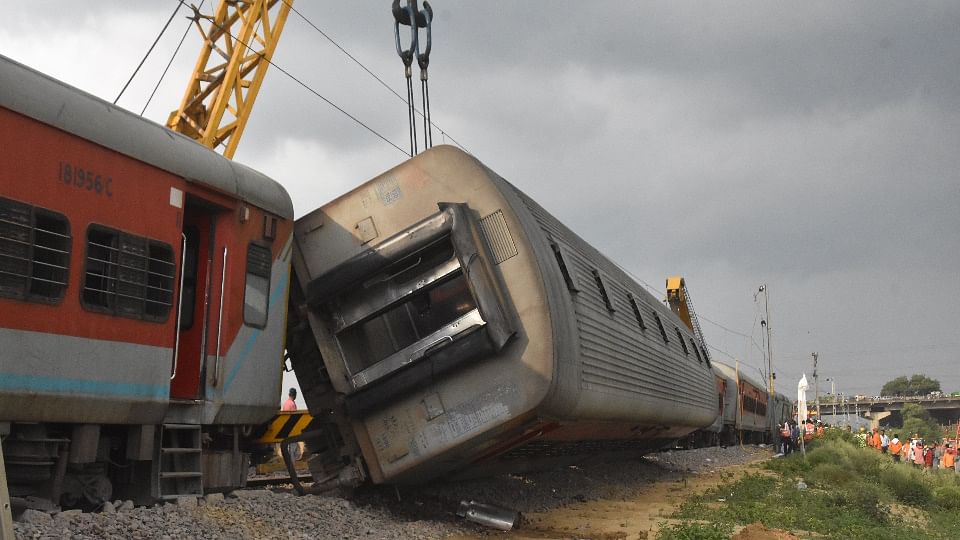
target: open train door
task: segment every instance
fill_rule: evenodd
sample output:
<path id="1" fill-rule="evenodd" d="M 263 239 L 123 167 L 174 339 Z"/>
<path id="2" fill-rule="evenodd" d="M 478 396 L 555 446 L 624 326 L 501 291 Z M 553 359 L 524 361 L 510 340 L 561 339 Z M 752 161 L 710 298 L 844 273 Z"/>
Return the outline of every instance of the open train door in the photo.
<path id="1" fill-rule="evenodd" d="M 183 212 L 180 278 L 177 305 L 176 337 L 170 391 L 170 399 L 201 399 L 203 395 L 203 372 L 210 339 L 217 339 L 218 317 L 222 303 L 224 271 L 226 266 L 225 250 L 222 257 L 215 256 L 217 218 L 223 209 L 203 200 L 187 195 Z"/>

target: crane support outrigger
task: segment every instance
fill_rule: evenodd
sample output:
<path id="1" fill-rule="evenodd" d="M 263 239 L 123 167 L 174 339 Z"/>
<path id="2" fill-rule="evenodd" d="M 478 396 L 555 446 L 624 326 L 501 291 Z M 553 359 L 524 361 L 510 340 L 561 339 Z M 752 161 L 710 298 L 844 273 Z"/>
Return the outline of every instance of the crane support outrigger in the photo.
<path id="1" fill-rule="evenodd" d="M 204 16 L 194 5 L 192 19 L 204 38 L 204 43 L 179 109 L 171 113 L 166 127 L 192 138 L 211 149 L 221 148 L 225 157 L 232 158 L 235 152 L 292 6 L 293 0 L 221 0 L 213 16 Z M 210 21 L 206 30 L 201 21 Z"/>

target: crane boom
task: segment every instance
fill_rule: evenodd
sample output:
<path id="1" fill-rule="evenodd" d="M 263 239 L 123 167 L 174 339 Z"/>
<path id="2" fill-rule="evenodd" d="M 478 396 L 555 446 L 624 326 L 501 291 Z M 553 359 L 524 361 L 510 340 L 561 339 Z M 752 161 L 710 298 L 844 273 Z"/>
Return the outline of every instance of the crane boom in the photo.
<path id="1" fill-rule="evenodd" d="M 678 316 L 691 330 L 702 345 L 703 354 L 706 355 L 708 362 L 710 358 L 706 343 L 684 279 L 679 276 L 672 276 L 666 279 L 666 287 L 667 301 L 670 307 Z"/>
<path id="2" fill-rule="evenodd" d="M 209 148 L 223 147 L 223 155 L 228 158 L 233 157 L 292 6 L 293 0 L 221 0 L 213 16 L 203 16 L 194 6 L 193 20 L 205 40 L 179 109 L 170 114 L 167 125 L 171 129 L 193 138 Z M 206 30 L 200 20 L 210 21 Z"/>

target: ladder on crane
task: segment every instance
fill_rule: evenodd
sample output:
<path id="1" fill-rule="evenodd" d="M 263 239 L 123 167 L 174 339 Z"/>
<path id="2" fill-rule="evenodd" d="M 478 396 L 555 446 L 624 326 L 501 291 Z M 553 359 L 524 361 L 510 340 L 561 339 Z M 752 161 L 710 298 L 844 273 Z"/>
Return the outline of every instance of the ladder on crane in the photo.
<path id="1" fill-rule="evenodd" d="M 684 279 L 679 276 L 672 276 L 666 279 L 666 288 L 667 302 L 670 307 L 691 330 L 701 345 L 702 351 L 709 365 L 711 360 L 705 340 Z"/>

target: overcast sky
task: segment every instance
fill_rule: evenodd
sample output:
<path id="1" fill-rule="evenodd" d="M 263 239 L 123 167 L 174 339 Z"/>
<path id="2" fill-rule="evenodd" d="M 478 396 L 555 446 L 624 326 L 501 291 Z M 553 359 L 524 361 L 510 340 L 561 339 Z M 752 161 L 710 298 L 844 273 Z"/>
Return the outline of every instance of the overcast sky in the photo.
<path id="1" fill-rule="evenodd" d="M 801 373 L 812 374 L 811 352 L 820 352 L 821 391 L 835 379 L 838 392 L 875 395 L 886 380 L 920 372 L 939 379 L 947 392 L 960 388 L 960 2 L 851 2 L 455 2 L 436 0 L 430 75 L 433 120 L 455 140 L 662 296 L 664 279 L 673 273 L 685 276 L 715 359 L 738 358 L 756 379 L 763 365 L 763 295 L 753 299 L 761 283 L 768 286 L 776 389 L 793 396 Z M 271 175 L 289 190 L 299 216 L 403 160 L 404 154 L 343 115 L 279 71 L 271 67 L 235 159 Z M 0 53 L 112 102 L 178 1 L 34 1 L 17 3 L 0 24 Z M 408 147 L 405 105 L 294 12 L 274 58 L 275 63 L 403 149 Z M 402 65 L 395 53 L 390 1 L 324 2 L 297 0 L 295 8 L 400 94 L 405 94 Z M 139 113 L 187 26 L 182 9 L 118 104 Z M 193 29 L 144 115 L 160 123 L 178 106 L 201 44 Z"/>

